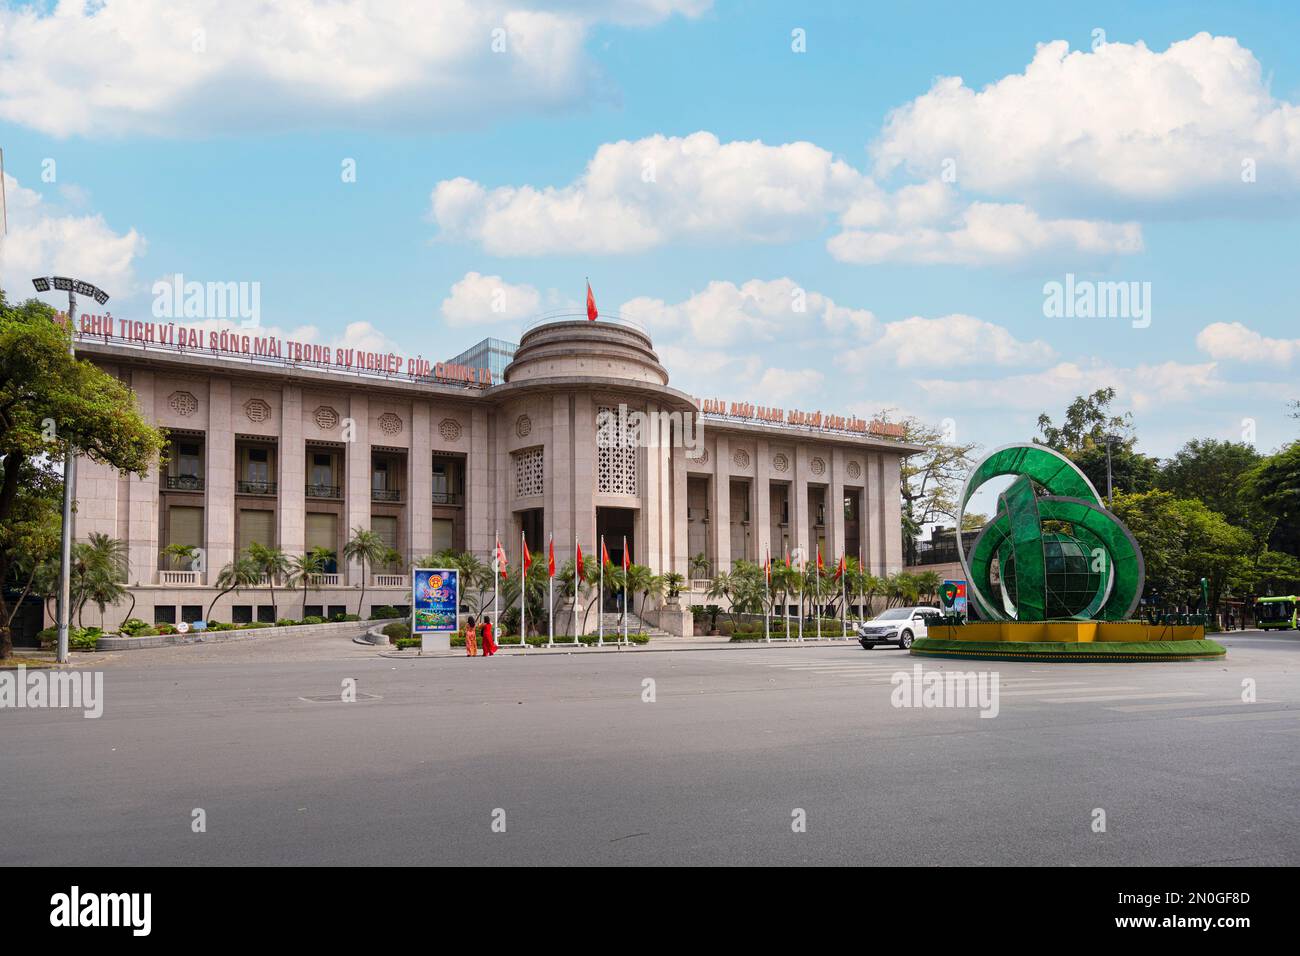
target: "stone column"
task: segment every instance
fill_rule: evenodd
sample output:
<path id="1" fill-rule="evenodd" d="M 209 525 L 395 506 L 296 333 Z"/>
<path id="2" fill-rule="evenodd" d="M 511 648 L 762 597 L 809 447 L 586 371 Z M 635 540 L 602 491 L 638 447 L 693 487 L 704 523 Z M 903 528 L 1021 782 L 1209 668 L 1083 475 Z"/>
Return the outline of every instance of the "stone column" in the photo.
<path id="1" fill-rule="evenodd" d="M 719 434 L 715 439 L 711 515 L 711 535 L 714 545 L 714 575 L 729 571 L 731 566 L 730 529 L 730 444 L 727 435 Z"/>
<path id="2" fill-rule="evenodd" d="M 643 464 L 641 472 L 644 482 L 638 484 L 642 519 L 643 535 L 633 559 L 648 566 L 657 574 L 661 566 L 660 551 L 662 532 L 660 517 L 662 511 L 659 456 L 660 446 L 658 407 L 652 403 L 648 403 L 646 424 L 641 430 L 638 457 Z"/>
<path id="3" fill-rule="evenodd" d="M 371 454 L 369 436 L 369 420 L 368 397 L 361 393 L 353 393 L 349 399 L 346 427 L 350 426 L 352 439 L 345 444 L 345 459 L 344 510 L 346 526 L 343 533 L 344 542 L 351 539 L 356 528 L 370 530 L 371 516 Z M 346 584 L 359 587 L 363 582 L 360 561 L 347 562 Z M 366 573 L 372 573 L 367 564 Z"/>
<path id="4" fill-rule="evenodd" d="M 408 473 L 407 479 L 408 499 L 407 507 L 408 523 L 407 556 L 408 562 L 432 552 L 432 443 L 430 406 L 427 400 L 415 399 L 411 405 L 410 436 L 407 461 Z"/>
<path id="5" fill-rule="evenodd" d="M 570 415 L 570 394 L 561 392 L 551 396 L 549 403 L 550 432 L 551 438 L 547 448 L 547 471 L 545 489 L 546 513 L 545 518 L 546 530 L 555 537 L 557 571 L 572 554 L 574 545 L 574 490 L 573 485 L 574 451 Z"/>
<path id="6" fill-rule="evenodd" d="M 574 494 L 574 525 L 584 549 L 584 561 L 588 552 L 594 561 L 599 561 L 599 543 L 596 536 L 596 522 L 594 504 L 596 481 L 595 467 L 596 459 L 596 408 L 589 394 L 578 394 L 575 401 L 573 430 L 574 456 L 573 482 Z M 590 543 L 591 551 L 586 550 Z"/>
<path id="7" fill-rule="evenodd" d="M 466 465 L 465 487 L 466 499 L 466 548 L 484 561 L 490 561 L 493 545 L 494 490 L 496 470 L 489 438 L 489 416 L 487 410 L 475 408 L 469 414 L 469 450 Z"/>
<path id="8" fill-rule="evenodd" d="M 686 447 L 675 447 L 671 449 L 670 460 L 672 515 L 671 569 L 681 574 L 689 580 L 691 576 L 689 565 L 688 505 L 686 451 Z"/>
<path id="9" fill-rule="evenodd" d="M 888 529 L 888 534 L 883 536 L 884 563 L 888 572 L 903 570 L 903 556 L 901 526 L 901 460 L 896 454 L 882 454 L 883 463 L 881 484 L 883 513 L 882 520 L 883 528 Z"/>
<path id="10" fill-rule="evenodd" d="M 845 535 L 843 470 L 846 463 L 844 451 L 837 446 L 831 446 L 829 460 L 830 471 L 826 505 L 827 517 L 827 533 L 828 547 L 831 553 L 825 556 L 827 563 L 837 563 L 840 556 L 844 553 Z"/>
<path id="11" fill-rule="evenodd" d="M 791 549 L 804 548 L 808 561 L 815 560 L 814 543 L 810 535 L 811 520 L 808 510 L 808 496 L 809 454 L 807 446 L 802 443 L 796 446 L 792 464 L 793 475 L 790 487 L 790 515 Z"/>
<path id="12" fill-rule="evenodd" d="M 302 389 L 296 385 L 286 385 L 282 387 L 280 437 L 277 451 L 278 463 L 278 501 L 279 547 L 292 556 L 305 552 L 305 493 L 306 455 L 302 416 Z"/>
<path id="13" fill-rule="evenodd" d="M 883 512 L 882 507 L 880 470 L 881 456 L 876 451 L 866 454 L 866 466 L 863 522 L 867 530 L 866 543 L 864 550 L 871 573 L 878 576 L 884 574 L 884 557 L 881 545 Z"/>
<path id="14" fill-rule="evenodd" d="M 234 500 L 235 475 L 234 433 L 231 418 L 231 384 L 229 379 L 213 376 L 209 382 L 209 407 L 208 428 L 204 452 L 206 475 L 205 489 L 206 555 L 207 580 L 212 582 L 223 567 L 234 559 L 236 546 Z"/>
<path id="15" fill-rule="evenodd" d="M 768 441 L 760 438 L 756 444 L 756 452 L 754 465 L 755 475 L 753 486 L 754 499 L 752 513 L 757 562 L 761 565 L 766 561 L 772 546 L 770 478 L 771 464 L 771 454 Z"/>

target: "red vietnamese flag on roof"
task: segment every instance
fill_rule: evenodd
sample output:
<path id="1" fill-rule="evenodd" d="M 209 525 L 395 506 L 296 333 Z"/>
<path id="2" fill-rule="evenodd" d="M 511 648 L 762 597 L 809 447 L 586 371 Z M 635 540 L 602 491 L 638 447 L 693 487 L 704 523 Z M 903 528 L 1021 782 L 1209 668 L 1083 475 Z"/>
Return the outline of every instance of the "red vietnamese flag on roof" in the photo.
<path id="1" fill-rule="evenodd" d="M 576 549 L 575 568 L 575 577 L 577 582 L 585 581 L 585 574 L 583 554 L 581 550 L 580 543 L 575 542 Z"/>
<path id="2" fill-rule="evenodd" d="M 555 574 L 555 566 L 554 545 L 553 538 L 550 539 L 548 551 L 548 577 L 554 578 Z"/>
<path id="3" fill-rule="evenodd" d="M 588 320 L 594 322 L 598 317 L 598 312 L 589 280 L 587 282 L 587 300 L 586 307 Z"/>
<path id="4" fill-rule="evenodd" d="M 625 572 L 629 570 L 630 564 L 630 550 L 628 546 L 626 536 L 623 536 L 623 543 L 622 567 Z"/>

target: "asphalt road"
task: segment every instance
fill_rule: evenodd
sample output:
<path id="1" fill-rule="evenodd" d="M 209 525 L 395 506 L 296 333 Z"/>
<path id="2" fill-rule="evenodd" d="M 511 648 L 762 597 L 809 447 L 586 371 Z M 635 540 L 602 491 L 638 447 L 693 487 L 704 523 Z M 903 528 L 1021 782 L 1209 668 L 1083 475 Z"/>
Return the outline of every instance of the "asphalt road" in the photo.
<path id="1" fill-rule="evenodd" d="M 1300 864 L 1300 636 L 1246 632 L 1227 638 L 1229 658 L 1217 663 L 1060 665 L 999 663 L 999 715 L 989 720 L 970 708 L 895 708 L 890 676 L 918 662 L 899 651 L 851 646 L 503 656 L 492 659 L 388 660 L 342 640 L 214 645 L 138 651 L 80 665 L 104 670 L 106 705 L 102 719 L 53 710 L 0 710 L 0 864 L 130 865 L 137 864 L 940 864 Z M 971 670 L 969 662 L 924 661 L 924 671 Z M 345 678 L 356 678 L 358 701 L 338 700 Z M 1257 702 L 1240 700 L 1245 679 L 1255 681 Z M 206 832 L 191 831 L 196 807 L 206 814 Z M 1106 832 L 1093 832 L 1096 808 L 1105 811 Z M 655 702 L 642 701 L 646 678 L 654 680 Z M 791 827 L 797 810 L 806 815 L 806 833 Z"/>

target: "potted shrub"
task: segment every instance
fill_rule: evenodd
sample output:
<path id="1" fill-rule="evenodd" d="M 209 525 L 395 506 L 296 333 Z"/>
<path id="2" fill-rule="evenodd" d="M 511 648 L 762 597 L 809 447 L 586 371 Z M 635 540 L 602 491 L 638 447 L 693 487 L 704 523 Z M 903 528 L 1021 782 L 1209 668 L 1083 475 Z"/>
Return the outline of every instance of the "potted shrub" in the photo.
<path id="1" fill-rule="evenodd" d="M 685 576 L 677 572 L 668 572 L 663 577 L 663 581 L 666 592 L 666 597 L 665 601 L 666 605 L 674 608 L 679 606 L 679 598 L 681 588 L 685 581 Z"/>

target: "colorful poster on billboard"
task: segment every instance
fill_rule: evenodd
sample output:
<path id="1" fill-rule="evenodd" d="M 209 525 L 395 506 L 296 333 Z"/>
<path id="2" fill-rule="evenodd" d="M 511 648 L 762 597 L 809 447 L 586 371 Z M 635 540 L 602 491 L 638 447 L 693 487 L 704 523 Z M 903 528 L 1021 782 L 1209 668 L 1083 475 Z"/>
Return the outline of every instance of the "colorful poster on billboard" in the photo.
<path id="1" fill-rule="evenodd" d="M 940 590 L 941 603 L 945 611 L 960 614 L 965 617 L 967 613 L 968 598 L 967 593 L 967 584 L 965 580 L 950 580 L 943 580 Z"/>
<path id="2" fill-rule="evenodd" d="M 458 610 L 459 604 L 458 571 L 454 569 L 429 569 L 415 568 L 412 574 L 412 634 L 450 634 L 458 631 Z"/>

